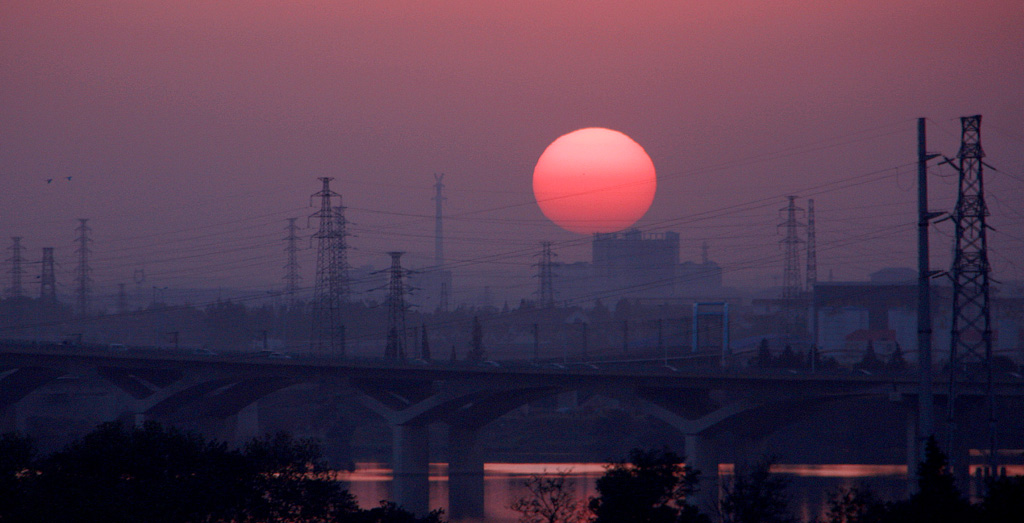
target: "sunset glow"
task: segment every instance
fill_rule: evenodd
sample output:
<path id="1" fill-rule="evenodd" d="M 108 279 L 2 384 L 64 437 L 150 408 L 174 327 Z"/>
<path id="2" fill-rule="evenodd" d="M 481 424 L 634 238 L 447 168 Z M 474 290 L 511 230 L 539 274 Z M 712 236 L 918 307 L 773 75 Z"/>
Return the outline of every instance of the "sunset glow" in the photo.
<path id="1" fill-rule="evenodd" d="M 631 226 L 647 212 L 654 198 L 656 187 L 656 177 L 654 165 L 642 146 L 620 132 L 602 128 L 585 128 L 562 136 L 549 145 L 538 161 L 534 171 L 533 182 L 534 194 L 544 215 L 565 230 L 580 233 L 615 232 Z"/>

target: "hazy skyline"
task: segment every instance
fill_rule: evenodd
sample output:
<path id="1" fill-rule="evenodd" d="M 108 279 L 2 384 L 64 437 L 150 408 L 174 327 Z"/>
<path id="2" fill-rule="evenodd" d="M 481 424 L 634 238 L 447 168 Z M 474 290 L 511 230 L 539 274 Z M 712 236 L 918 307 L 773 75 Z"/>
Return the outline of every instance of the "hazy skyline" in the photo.
<path id="1" fill-rule="evenodd" d="M 286 218 L 310 216 L 309 195 L 318 190 L 317 176 L 333 176 L 352 223 L 352 265 L 385 266 L 389 250 L 406 250 L 409 266 L 427 266 L 433 261 L 433 173 L 446 172 L 447 256 L 456 274 L 456 299 L 467 299 L 469 281 L 501 276 L 491 284 L 501 294 L 526 297 L 537 285 L 529 276 L 541 240 L 553 240 L 561 262 L 589 259 L 589 238 L 565 232 L 544 218 L 532 197 L 533 166 L 550 141 L 577 128 L 596 126 L 620 130 L 644 146 L 658 171 L 658 191 L 651 209 L 637 225 L 645 231 L 679 231 L 684 261 L 699 259 L 701 241 L 710 241 L 712 259 L 723 266 L 726 285 L 772 286 L 781 275 L 782 255 L 775 228 L 787 194 L 816 199 L 819 278 L 859 279 L 884 266 L 915 266 L 915 117 L 929 117 L 929 148 L 953 156 L 959 143 L 959 116 L 982 114 L 982 143 L 991 166 L 985 180 L 994 231 L 989 238 L 995 280 L 1024 279 L 1024 138 L 1024 8 L 1015 0 L 975 2 L 931 1 L 843 3 L 750 0 L 677 2 L 285 2 L 7 2 L 0 9 L 0 244 L 22 235 L 28 260 L 38 260 L 40 247 L 56 246 L 63 289 L 70 292 L 76 218 L 90 218 L 96 293 L 109 294 L 144 266 L 151 285 L 262 288 L 282 287 Z M 945 167 L 932 169 L 932 209 L 951 210 L 956 190 L 954 172 Z M 948 222 L 933 228 L 933 267 L 947 268 L 953 230 Z M 313 284 L 313 253 L 303 252 L 304 284 Z"/>

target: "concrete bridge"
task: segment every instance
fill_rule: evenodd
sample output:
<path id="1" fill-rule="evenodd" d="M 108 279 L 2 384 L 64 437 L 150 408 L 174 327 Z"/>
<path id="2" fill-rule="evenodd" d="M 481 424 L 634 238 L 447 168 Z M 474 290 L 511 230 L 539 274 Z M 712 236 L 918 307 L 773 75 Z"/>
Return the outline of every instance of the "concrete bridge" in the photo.
<path id="1" fill-rule="evenodd" d="M 444 363 L 338 359 L 293 359 L 277 355 L 202 355 L 168 351 L 121 351 L 0 346 L 0 407 L 6 431 L 17 428 L 19 402 L 33 391 L 64 377 L 85 376 L 104 381 L 124 393 L 124 407 L 107 417 L 169 421 L 201 417 L 222 423 L 225 438 L 247 439 L 258 434 L 257 400 L 272 393 L 298 385 L 318 385 L 325 395 L 341 390 L 387 422 L 392 432 L 393 501 L 420 514 L 428 510 L 429 425 L 442 422 L 448 426 L 450 515 L 454 518 L 483 516 L 483 458 L 476 440 L 481 428 L 514 409 L 546 397 L 572 391 L 585 391 L 625 402 L 667 423 L 684 435 L 687 462 L 702 471 L 704 492 L 716 492 L 718 463 L 726 451 L 714 442 L 717 434 L 727 429 L 769 433 L 790 423 L 812 405 L 844 398 L 886 397 L 906 416 L 908 463 L 915 462 L 917 377 L 913 373 L 884 375 L 844 372 L 817 374 L 780 370 L 765 371 L 711 368 L 675 369 L 661 365 L 627 368 L 615 364 L 537 365 L 525 362 Z M 1000 397 L 1024 397 L 1024 379 L 1006 374 L 995 386 Z M 941 378 L 935 380 L 935 394 L 940 397 L 947 387 Z"/>

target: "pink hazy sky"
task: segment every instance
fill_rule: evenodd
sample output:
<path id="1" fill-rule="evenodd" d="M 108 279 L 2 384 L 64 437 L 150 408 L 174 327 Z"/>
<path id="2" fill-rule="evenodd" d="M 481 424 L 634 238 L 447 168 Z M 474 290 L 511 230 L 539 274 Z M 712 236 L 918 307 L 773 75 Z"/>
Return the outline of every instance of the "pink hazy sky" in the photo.
<path id="1" fill-rule="evenodd" d="M 34 260 L 43 246 L 54 246 L 68 287 L 74 265 L 73 240 L 77 217 L 91 219 L 96 287 L 109 294 L 143 265 L 152 285 L 270 288 L 281 284 L 285 217 L 310 215 L 308 195 L 318 190 L 317 176 L 333 176 L 353 222 L 352 263 L 383 266 L 389 250 L 408 250 L 407 264 L 423 266 L 433 260 L 432 173 L 446 172 L 448 260 L 458 263 L 455 289 L 468 299 L 475 281 L 490 275 L 518 274 L 493 283 L 499 295 L 524 296 L 535 290 L 530 265 L 541 240 L 552 240 L 562 262 L 587 259 L 587 238 L 567 233 L 545 219 L 531 197 L 532 166 L 551 140 L 575 129 L 596 126 L 624 131 L 648 151 L 660 176 L 654 205 L 638 225 L 649 231 L 676 230 L 683 238 L 682 259 L 696 259 L 706 238 L 728 284 L 775 285 L 783 265 L 775 225 L 788 194 L 815 198 L 820 276 L 856 280 L 883 266 L 915 266 L 915 117 L 928 116 L 930 148 L 953 156 L 959 143 L 959 115 L 983 114 L 983 145 L 996 172 L 987 171 L 994 276 L 1003 280 L 1024 279 L 1024 68 L 1024 8 L 1019 1 L 875 0 L 848 2 L 736 0 L 447 2 L 385 1 L 38 1 L 0 3 L 0 244 L 20 235 Z M 950 209 L 956 189 L 951 169 L 936 169 L 932 181 L 933 208 Z M 934 265 L 948 264 L 951 231 L 948 223 L 934 228 Z M 302 255 L 305 283 L 312 283 L 313 262 L 308 251 Z"/>

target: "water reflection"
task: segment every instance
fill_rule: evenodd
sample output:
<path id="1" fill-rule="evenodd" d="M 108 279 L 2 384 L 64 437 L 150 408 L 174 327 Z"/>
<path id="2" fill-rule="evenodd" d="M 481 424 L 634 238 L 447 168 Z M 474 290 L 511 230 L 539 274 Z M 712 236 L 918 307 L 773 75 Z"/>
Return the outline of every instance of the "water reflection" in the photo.
<path id="1" fill-rule="evenodd" d="M 824 514 L 828 493 L 842 487 L 861 485 L 869 486 L 884 499 L 899 499 L 907 493 L 907 469 L 906 465 L 802 464 L 776 464 L 771 470 L 787 477 L 789 481 L 788 491 L 793 511 L 802 521 L 811 521 Z M 603 463 L 486 463 L 485 468 L 485 521 L 492 523 L 515 523 L 518 514 L 508 508 L 516 499 L 527 494 L 523 482 L 532 475 L 556 474 L 565 470 L 574 481 L 575 494 L 580 500 L 595 495 L 595 482 L 605 471 Z M 391 470 L 385 463 L 357 463 L 354 472 L 338 472 L 338 477 L 357 498 L 362 507 L 371 508 L 390 496 Z M 446 463 L 432 463 L 430 467 L 430 507 L 448 510 L 448 480 Z M 725 478 L 734 473 L 733 464 L 720 464 L 719 473 Z"/>

